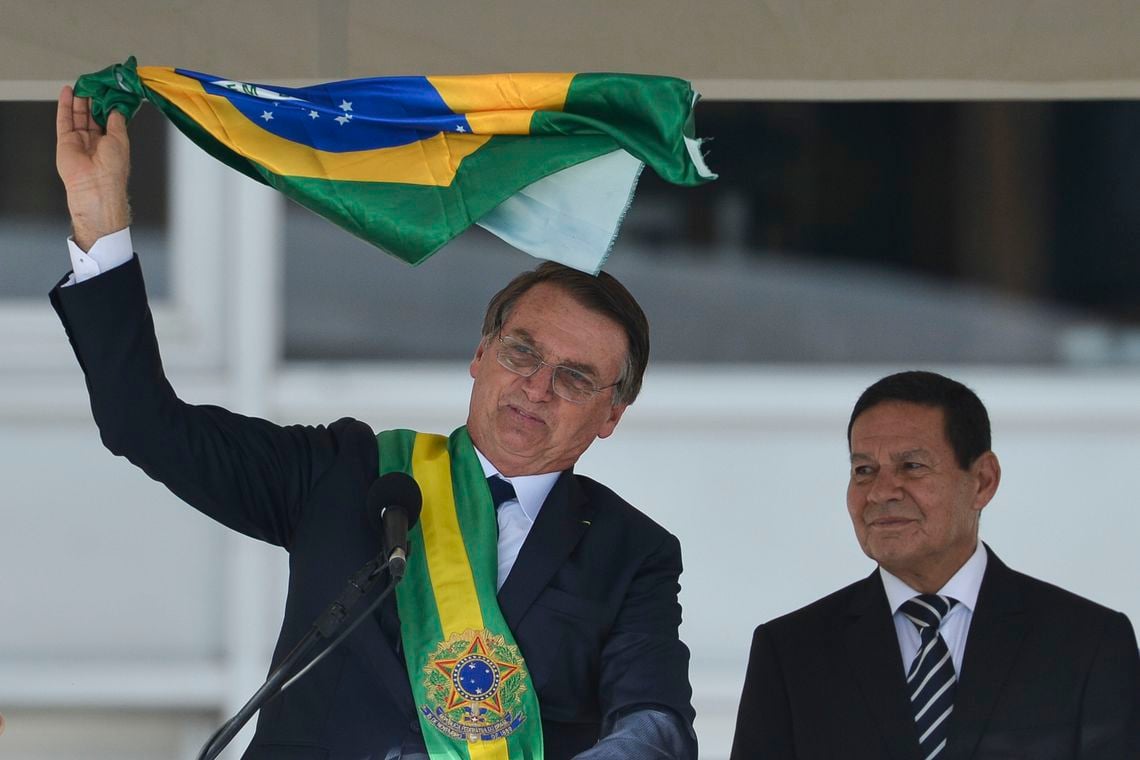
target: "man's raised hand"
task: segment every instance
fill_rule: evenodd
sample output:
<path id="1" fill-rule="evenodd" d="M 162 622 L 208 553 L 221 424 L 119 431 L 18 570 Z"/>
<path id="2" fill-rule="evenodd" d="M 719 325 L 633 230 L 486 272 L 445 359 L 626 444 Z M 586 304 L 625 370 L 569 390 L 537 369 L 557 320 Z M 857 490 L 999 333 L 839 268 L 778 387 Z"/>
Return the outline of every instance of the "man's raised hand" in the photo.
<path id="1" fill-rule="evenodd" d="M 106 132 L 91 117 L 88 99 L 75 97 L 71 86 L 64 86 L 60 94 L 56 117 L 57 147 L 56 160 L 57 170 L 65 186 L 76 244 L 84 251 L 88 251 L 98 238 L 127 227 L 131 221 L 127 192 L 130 160 L 126 121 L 122 114 L 115 111 L 108 117 Z"/>

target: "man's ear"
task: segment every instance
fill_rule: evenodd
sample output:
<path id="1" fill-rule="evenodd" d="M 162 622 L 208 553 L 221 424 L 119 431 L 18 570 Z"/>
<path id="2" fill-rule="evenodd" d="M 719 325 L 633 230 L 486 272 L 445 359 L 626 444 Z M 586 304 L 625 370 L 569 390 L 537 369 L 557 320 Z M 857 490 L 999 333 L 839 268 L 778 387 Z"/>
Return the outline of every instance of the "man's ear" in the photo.
<path id="1" fill-rule="evenodd" d="M 488 345 L 487 338 L 482 338 L 476 348 L 474 356 L 469 366 L 469 374 L 474 379 L 477 373 L 479 365 L 483 357 Z"/>
<path id="2" fill-rule="evenodd" d="M 988 504 L 995 494 L 1000 483 L 1001 475 L 1001 468 L 997 456 L 991 451 L 987 451 L 978 457 L 970 468 L 972 474 L 975 480 L 977 489 L 973 508 L 980 512 Z"/>
<path id="3" fill-rule="evenodd" d="M 610 411 L 609 415 L 602 424 L 597 436 L 599 438 L 607 438 L 613 433 L 624 412 L 628 408 L 628 404 L 618 404 L 610 407 Z"/>

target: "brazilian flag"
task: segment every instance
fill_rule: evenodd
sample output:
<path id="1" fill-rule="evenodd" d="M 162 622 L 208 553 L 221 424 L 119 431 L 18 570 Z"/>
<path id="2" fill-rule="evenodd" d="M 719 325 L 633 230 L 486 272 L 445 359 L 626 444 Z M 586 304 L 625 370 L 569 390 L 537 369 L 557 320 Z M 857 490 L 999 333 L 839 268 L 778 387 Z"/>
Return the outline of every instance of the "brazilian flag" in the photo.
<path id="1" fill-rule="evenodd" d="M 91 98 L 94 118 L 103 125 L 112 108 L 132 117 L 144 98 L 159 108 L 183 133 L 214 157 L 410 264 L 418 264 L 475 222 L 528 253 L 595 273 L 604 264 L 645 163 L 667 181 L 693 186 L 716 177 L 706 167 L 693 126 L 694 93 L 686 80 L 646 75 L 546 73 L 366 78 L 293 88 L 250 83 L 178 68 L 139 66 L 131 59 L 77 80 L 76 95 Z"/>

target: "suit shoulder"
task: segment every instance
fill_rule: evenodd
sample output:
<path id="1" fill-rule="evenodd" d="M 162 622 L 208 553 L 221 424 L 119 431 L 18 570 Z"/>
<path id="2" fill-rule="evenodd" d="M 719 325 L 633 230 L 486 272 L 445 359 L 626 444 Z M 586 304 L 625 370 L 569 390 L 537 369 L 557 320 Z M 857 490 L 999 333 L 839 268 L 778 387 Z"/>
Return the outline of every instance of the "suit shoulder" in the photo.
<path id="1" fill-rule="evenodd" d="M 375 479 L 378 468 L 378 458 L 375 434 L 368 424 L 350 417 L 344 417 L 325 425 L 308 426 L 304 425 L 294 425 L 289 427 L 308 440 L 315 462 L 325 461 L 327 467 L 335 460 L 348 464 L 370 480 Z"/>
<path id="2" fill-rule="evenodd" d="M 757 633 L 763 629 L 775 635 L 782 636 L 787 635 L 798 636 L 808 631 L 817 631 L 830 626 L 838 619 L 844 615 L 858 595 L 865 593 L 868 579 L 861 579 L 798 609 L 775 618 L 757 627 Z"/>
<path id="3" fill-rule="evenodd" d="M 347 448 L 369 448 L 368 441 L 372 441 L 371 447 L 375 449 L 375 434 L 367 423 L 350 417 L 343 417 L 330 423 L 317 425 L 296 424 L 287 426 L 287 428 L 311 437 L 317 445 L 338 451 Z"/>
<path id="4" fill-rule="evenodd" d="M 608 487 L 588 477 L 574 473 L 574 479 L 585 495 L 587 500 L 594 506 L 596 519 L 617 522 L 631 535 L 637 536 L 648 544 L 657 545 L 668 540 L 677 541 L 676 537 L 647 515 L 632 505 Z"/>
<path id="5" fill-rule="evenodd" d="M 343 417 L 333 422 L 328 424 L 327 428 L 334 440 L 342 445 L 346 443 L 357 446 L 363 445 L 367 448 L 366 441 L 371 441 L 371 447 L 375 449 L 375 432 L 367 423 L 351 417 Z"/>
<path id="6" fill-rule="evenodd" d="M 1060 619 L 1071 618 L 1086 620 L 1115 618 L 1123 614 L 1104 605 L 1053 584 L 1014 570 L 1007 570 L 1019 585 L 1024 599 L 1034 607 L 1046 610 L 1051 618 Z"/>

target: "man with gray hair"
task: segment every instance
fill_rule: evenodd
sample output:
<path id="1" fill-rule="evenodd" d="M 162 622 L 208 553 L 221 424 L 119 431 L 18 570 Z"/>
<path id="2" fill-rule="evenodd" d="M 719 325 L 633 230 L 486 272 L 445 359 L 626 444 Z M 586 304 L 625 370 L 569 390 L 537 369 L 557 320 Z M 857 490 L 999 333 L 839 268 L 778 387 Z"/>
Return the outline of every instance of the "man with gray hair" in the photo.
<path id="1" fill-rule="evenodd" d="M 649 353 L 648 321 L 629 292 L 610 275 L 591 276 L 550 262 L 516 278 L 491 300 L 470 368 L 472 387 L 467 424 L 446 437 L 403 430 L 375 431 L 363 421 L 345 418 L 324 426 L 288 426 L 179 400 L 164 375 L 141 275 L 130 241 L 127 190 L 129 148 L 122 114 L 112 113 L 105 133 L 90 118 L 87 101 L 63 89 L 57 119 L 57 166 L 66 188 L 73 226 L 73 270 L 51 294 L 84 373 L 102 441 L 201 512 L 242 533 L 284 547 L 290 554 L 289 595 L 272 663 L 281 662 L 348 578 L 378 551 L 365 508 L 366 493 L 382 473 L 412 474 L 425 494 L 421 528 L 412 531 L 407 577 L 372 619 L 366 619 L 341 646 L 263 709 L 246 758 L 346 760 L 467 756 L 578 760 L 696 758 L 687 649 L 678 637 L 681 557 L 677 539 L 600 483 L 572 472 L 574 464 L 595 439 L 608 437 L 638 394 Z"/>

